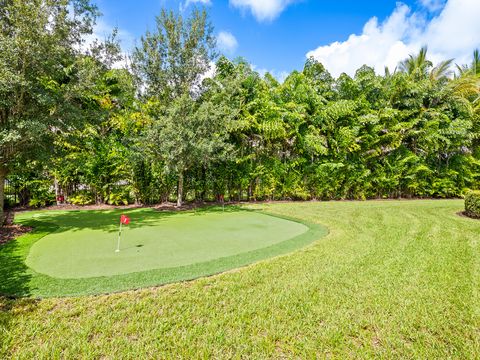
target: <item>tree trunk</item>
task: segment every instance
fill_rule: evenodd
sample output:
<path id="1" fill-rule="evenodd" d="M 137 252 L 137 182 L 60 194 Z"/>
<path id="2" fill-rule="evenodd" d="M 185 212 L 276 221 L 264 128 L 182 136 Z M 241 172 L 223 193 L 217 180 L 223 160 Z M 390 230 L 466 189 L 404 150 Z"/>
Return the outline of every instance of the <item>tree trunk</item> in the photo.
<path id="1" fill-rule="evenodd" d="M 4 218 L 4 192 L 5 188 L 4 188 L 7 171 L 4 167 L 0 167 L 0 226 L 4 225 L 3 224 Z"/>
<path id="2" fill-rule="evenodd" d="M 60 194 L 58 181 L 56 177 L 54 179 L 54 183 L 55 195 L 57 207 L 59 205 L 61 205 L 61 202 L 59 201 L 60 197 Z"/>
<path id="3" fill-rule="evenodd" d="M 184 175 L 183 170 L 181 170 L 178 175 L 178 181 L 177 200 L 177 207 L 181 207 L 182 205 L 183 194 L 184 180 Z"/>
<path id="4" fill-rule="evenodd" d="M 205 166 L 202 166 L 201 175 L 201 179 L 202 179 L 201 183 L 202 188 L 200 194 L 200 199 L 203 203 L 206 199 L 206 189 L 207 185 L 206 172 Z"/>

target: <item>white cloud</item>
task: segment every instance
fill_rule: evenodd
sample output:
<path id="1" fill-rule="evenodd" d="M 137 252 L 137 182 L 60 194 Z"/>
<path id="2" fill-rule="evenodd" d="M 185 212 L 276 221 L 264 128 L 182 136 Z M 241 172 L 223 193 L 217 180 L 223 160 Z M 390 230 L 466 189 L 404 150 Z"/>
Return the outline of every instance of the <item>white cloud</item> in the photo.
<path id="1" fill-rule="evenodd" d="M 211 0 L 187 0 L 185 1 L 180 3 L 180 11 L 184 11 L 189 5 L 199 3 L 205 5 L 211 5 Z"/>
<path id="2" fill-rule="evenodd" d="M 285 71 L 278 71 L 275 70 L 268 72 L 281 83 L 283 83 L 290 74 L 289 72 Z"/>
<path id="3" fill-rule="evenodd" d="M 274 69 L 269 70 L 269 69 L 264 68 L 260 68 L 257 66 L 253 64 L 251 64 L 251 68 L 255 71 L 262 77 L 263 77 L 268 73 L 269 73 L 282 84 L 285 80 L 290 74 L 289 72 L 285 71 L 278 71 Z"/>
<path id="4" fill-rule="evenodd" d="M 281 12 L 289 5 L 297 1 L 298 0 L 229 0 L 230 4 L 235 7 L 245 10 L 249 9 L 258 21 L 270 21 L 278 17 Z"/>
<path id="5" fill-rule="evenodd" d="M 446 0 L 420 0 L 421 5 L 422 5 L 428 10 L 433 12 L 442 9 L 444 5 Z"/>
<path id="6" fill-rule="evenodd" d="M 454 58 L 461 63 L 468 61 L 471 57 L 474 48 L 480 47 L 480 20 L 480 1 L 476 0 L 449 0 L 438 17 L 434 18 L 430 23 L 424 34 L 424 42 L 429 45 L 431 52 L 440 59 L 449 58 Z"/>
<path id="7" fill-rule="evenodd" d="M 217 45 L 220 50 L 228 54 L 232 54 L 234 53 L 238 46 L 238 42 L 234 35 L 229 32 L 225 31 L 222 31 L 218 34 L 217 39 Z"/>
<path id="8" fill-rule="evenodd" d="M 399 4 L 390 16 L 384 22 L 379 23 L 376 17 L 371 19 L 365 24 L 361 35 L 352 34 L 346 41 L 333 43 L 319 47 L 307 53 L 307 57 L 312 56 L 324 64 L 333 75 L 337 76 L 343 72 L 353 75 L 358 68 L 365 64 L 375 67 L 376 71 L 381 73 L 386 65 L 392 70 L 402 60 L 412 53 L 416 53 L 422 45 L 427 45 L 429 58 L 435 63 L 450 58 L 455 58 L 457 63 L 463 63 L 468 62 L 474 49 L 480 46 L 480 38 L 476 35 L 480 34 L 480 0 L 448 0 L 439 14 L 429 21 L 419 13 L 413 13 L 407 5 Z M 436 1 L 423 0 L 424 3 L 432 3 Z"/>

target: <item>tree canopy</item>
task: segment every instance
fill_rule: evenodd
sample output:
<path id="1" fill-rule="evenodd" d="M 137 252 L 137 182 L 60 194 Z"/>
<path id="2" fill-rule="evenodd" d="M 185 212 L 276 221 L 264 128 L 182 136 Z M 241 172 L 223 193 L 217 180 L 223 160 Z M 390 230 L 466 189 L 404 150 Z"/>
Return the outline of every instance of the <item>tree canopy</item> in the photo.
<path id="1" fill-rule="evenodd" d="M 478 51 L 474 52 L 471 64 L 453 66 L 454 59 L 435 64 L 429 60 L 426 46 L 402 61 L 394 71 L 387 69 L 382 75 L 366 64 L 352 77 L 344 73 L 335 79 L 322 64 L 310 57 L 301 71 L 294 71 L 282 82 L 267 73 L 261 77 L 246 60 L 217 57 L 213 28 L 204 10 L 196 10 L 187 16 L 164 11 L 158 16 L 155 30 L 144 35 L 132 56 L 130 69 L 114 69 L 112 58 L 118 55 L 118 48 L 106 46 L 81 52 L 82 35 L 89 33 L 98 11 L 86 1 L 42 1 L 49 6 L 39 7 L 36 0 L 6 2 L 1 13 L 0 94 L 0 171 L 3 175 L 20 173 L 27 163 L 43 155 L 30 176 L 57 181 L 66 194 L 79 202 L 144 203 L 172 200 L 181 205 L 184 199 L 201 201 L 225 198 L 234 200 L 299 199 L 354 199 L 408 197 L 460 197 L 468 188 L 479 189 L 480 143 L 480 64 Z M 215 62 L 213 76 L 206 75 Z"/>
<path id="2" fill-rule="evenodd" d="M 5 176 L 16 166 L 21 167 L 26 163 L 44 155 L 46 148 L 51 147 L 51 139 L 55 133 L 68 131 L 75 126 L 82 126 L 88 116 L 85 110 L 91 101 L 95 64 L 79 52 L 85 35 L 90 34 L 98 13 L 97 9 L 86 0 L 32 0 L 28 1 L 4 0 L 0 4 L 0 173 L 0 185 L 3 189 Z M 3 191 L 0 191 L 0 210 L 3 209 Z"/>

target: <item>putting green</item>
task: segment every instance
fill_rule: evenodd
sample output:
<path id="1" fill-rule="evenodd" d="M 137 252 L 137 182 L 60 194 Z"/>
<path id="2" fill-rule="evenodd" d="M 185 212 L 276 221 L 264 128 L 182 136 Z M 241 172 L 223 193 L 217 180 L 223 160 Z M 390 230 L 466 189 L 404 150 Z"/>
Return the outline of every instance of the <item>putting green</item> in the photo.
<path id="1" fill-rule="evenodd" d="M 246 265 L 259 260 L 287 253 L 306 245 L 326 234 L 326 230 L 319 225 L 307 224 L 258 212 L 247 211 L 236 208 L 227 208 L 225 212 L 215 208 L 193 212 L 159 212 L 151 209 L 125 210 L 131 219 L 130 225 L 123 227 L 120 251 L 116 253 L 118 226 L 120 211 L 76 211 L 23 213 L 16 217 L 18 222 L 34 226 L 36 231 L 0 248 L 0 257 L 23 259 L 24 269 L 13 274 L 8 268 L 0 269 L 0 293 L 15 295 L 60 296 L 103 293 L 159 285 L 171 282 L 192 279 Z"/>
<path id="2" fill-rule="evenodd" d="M 258 213 L 243 211 L 244 212 L 182 213 L 167 217 L 160 217 L 140 227 L 124 226 L 123 228 L 120 252 L 115 252 L 117 241 L 117 234 L 105 229 L 61 230 L 46 236 L 33 245 L 25 263 L 37 272 L 58 278 L 84 278 L 100 276 L 109 276 L 162 268 L 168 268 L 188 265 L 234 255 L 270 246 L 307 232 L 309 228 L 302 224 Z M 139 220 L 132 214 L 132 225 Z"/>

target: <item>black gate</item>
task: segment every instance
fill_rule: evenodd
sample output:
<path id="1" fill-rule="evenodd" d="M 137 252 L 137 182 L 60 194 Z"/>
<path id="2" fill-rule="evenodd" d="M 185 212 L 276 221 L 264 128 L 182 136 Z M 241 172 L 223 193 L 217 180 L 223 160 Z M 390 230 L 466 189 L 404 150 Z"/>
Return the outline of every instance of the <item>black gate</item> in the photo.
<path id="1" fill-rule="evenodd" d="M 4 198 L 5 208 L 8 208 L 13 207 L 17 204 L 19 199 L 17 190 L 13 184 L 8 180 L 6 179 L 4 183 Z"/>

